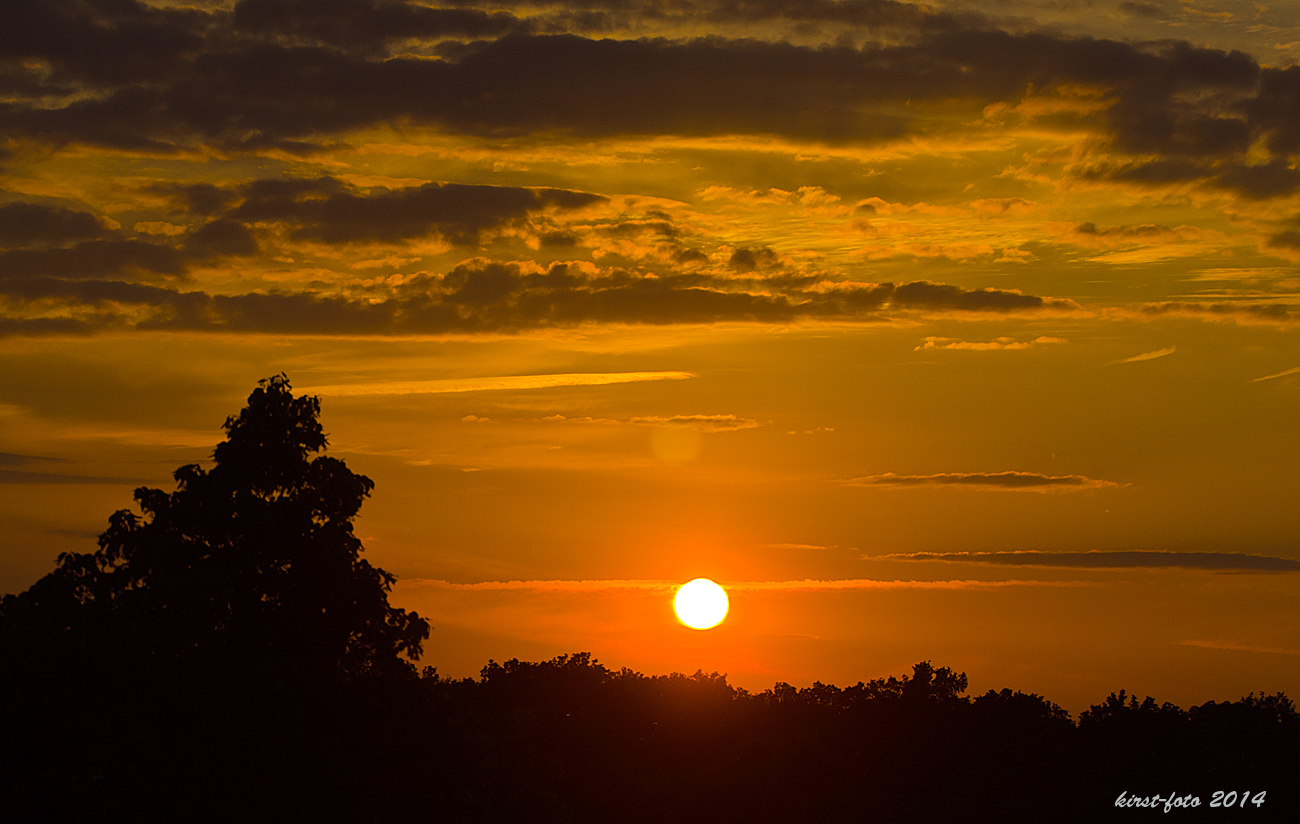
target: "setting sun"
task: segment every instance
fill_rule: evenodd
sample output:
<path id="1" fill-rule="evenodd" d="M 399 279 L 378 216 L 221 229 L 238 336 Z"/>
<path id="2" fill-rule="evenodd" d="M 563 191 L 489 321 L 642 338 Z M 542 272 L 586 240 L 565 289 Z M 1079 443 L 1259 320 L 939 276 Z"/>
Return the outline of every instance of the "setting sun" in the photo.
<path id="1" fill-rule="evenodd" d="M 719 624 L 728 612 L 728 598 L 723 588 L 707 578 L 699 578 L 691 581 L 681 587 L 677 592 L 674 603 L 674 608 L 680 621 L 687 626 L 699 630 L 709 629 Z"/>

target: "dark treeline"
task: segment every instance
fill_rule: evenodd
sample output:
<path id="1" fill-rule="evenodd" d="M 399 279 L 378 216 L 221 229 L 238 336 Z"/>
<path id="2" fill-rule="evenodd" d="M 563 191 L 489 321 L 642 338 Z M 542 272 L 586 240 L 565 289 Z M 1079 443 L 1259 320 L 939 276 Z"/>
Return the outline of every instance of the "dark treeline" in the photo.
<path id="1" fill-rule="evenodd" d="M 1182 708 L 1118 692 L 1074 718 L 1044 697 L 1006 689 L 969 697 L 966 675 L 922 661 L 908 674 L 842 688 L 820 684 L 747 693 L 715 674 L 652 676 L 604 667 L 584 652 L 543 662 L 489 662 L 478 679 L 448 679 L 414 666 L 430 628 L 419 616 L 387 604 L 393 576 L 364 562 L 351 522 L 373 484 L 335 459 L 313 455 L 326 447 L 316 398 L 293 398 L 286 378 L 264 380 L 240 415 L 229 419 L 211 471 L 192 465 L 176 470 L 177 491 L 136 490 L 142 514 L 115 512 L 96 552 L 61 555 L 57 568 L 26 591 L 0 600 L 0 820 L 71 822 L 301 821 L 380 822 L 900 822 L 1293 821 L 1297 811 L 1300 716 L 1282 693 Z M 1158 807 L 1115 807 L 1121 792 L 1129 798 L 1163 797 Z M 1170 795 L 1200 798 L 1200 807 L 1163 807 Z"/>

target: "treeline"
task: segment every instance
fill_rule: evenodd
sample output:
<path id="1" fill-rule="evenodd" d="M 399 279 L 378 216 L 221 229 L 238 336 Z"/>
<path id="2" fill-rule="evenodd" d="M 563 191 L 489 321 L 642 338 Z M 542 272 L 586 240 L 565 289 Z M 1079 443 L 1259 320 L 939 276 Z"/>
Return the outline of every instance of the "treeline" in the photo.
<path id="1" fill-rule="evenodd" d="M 223 676 L 99 672 L 94 680 L 38 684 L 9 676 L 1 716 L 4 753 L 1 807 L 5 821 L 622 822 L 1068 822 L 1135 821 L 1158 815 L 1169 821 L 1293 821 L 1300 760 L 1300 717 L 1285 695 L 1255 696 L 1188 709 L 1115 694 L 1074 719 L 1041 696 L 1005 690 L 967 698 L 965 675 L 921 662 L 907 675 L 840 688 L 819 683 L 799 690 L 784 683 L 757 694 L 733 687 L 719 674 L 649 676 L 630 670 L 611 670 L 582 653 L 545 662 L 489 662 L 478 679 L 446 679 L 427 667 L 422 676 L 386 674 L 316 682 L 228 673 Z M 1199 796 L 1197 808 L 1115 807 L 1121 792 L 1128 798 Z M 1232 792 L 1232 809 L 1211 806 L 1215 791 Z"/>
<path id="2" fill-rule="evenodd" d="M 820 683 L 800 690 L 785 684 L 752 695 L 715 674 L 654 676 L 603 667 L 584 652 L 541 663 L 489 662 L 478 679 L 448 679 L 414 668 L 431 629 L 421 617 L 387 603 L 393 576 L 365 561 L 351 523 L 374 484 L 321 452 L 326 446 L 316 397 L 293 397 L 286 377 L 263 380 L 214 452 L 215 467 L 179 467 L 176 491 L 136 489 L 140 513 L 116 511 L 95 552 L 62 554 L 55 569 L 24 592 L 0 598 L 0 822 L 566 822 L 701 822 L 1128 822 L 1160 815 L 1179 822 L 1299 821 L 1300 717 L 1282 693 L 1184 709 L 1119 692 L 1074 719 L 1042 696 L 1006 690 L 968 697 L 966 675 L 922 661 L 909 674 L 840 688 Z"/>

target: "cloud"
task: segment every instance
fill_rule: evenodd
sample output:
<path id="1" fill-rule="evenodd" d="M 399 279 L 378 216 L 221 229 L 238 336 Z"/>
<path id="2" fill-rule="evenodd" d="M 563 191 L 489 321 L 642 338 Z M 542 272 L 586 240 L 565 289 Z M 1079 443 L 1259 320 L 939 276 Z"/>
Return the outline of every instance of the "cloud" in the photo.
<path id="1" fill-rule="evenodd" d="M 365 194 L 332 176 L 313 179 L 259 179 L 241 188 L 243 202 L 225 217 L 244 222 L 275 222 L 289 225 L 292 238 L 336 244 L 355 242 L 402 242 L 436 233 L 459 245 L 477 245 L 480 233 L 509 224 L 546 208 L 573 209 L 607 201 L 603 196 L 570 190 L 445 183 L 432 183 L 395 190 L 377 189 Z"/>
<path id="2" fill-rule="evenodd" d="M 241 0 L 234 7 L 233 24 L 237 31 L 294 40 L 305 44 L 322 43 L 364 53 L 381 52 L 393 41 L 420 38 L 439 38 L 457 36 L 476 38 L 500 36 L 509 32 L 528 30 L 529 25 L 510 13 L 461 8 L 435 8 L 390 0 Z"/>
<path id="3" fill-rule="evenodd" d="M 1056 552 L 1022 551 L 935 553 L 927 552 L 871 556 L 876 559 L 914 561 L 933 561 L 1023 566 L 1086 568 L 1176 568 L 1227 571 L 1289 572 L 1300 571 L 1300 560 L 1267 556 L 1220 552 L 1142 551 L 1094 551 L 1081 552 Z"/>
<path id="4" fill-rule="evenodd" d="M 184 247 L 186 253 L 197 258 L 213 258 L 231 256 L 251 256 L 258 253 L 258 245 L 251 231 L 243 223 L 226 219 L 217 219 L 207 223 L 186 237 Z"/>
<path id="5" fill-rule="evenodd" d="M 1300 367 L 1293 367 L 1280 372 L 1252 379 L 1247 382 L 1261 382 L 1300 373 Z"/>
<path id="6" fill-rule="evenodd" d="M 1156 4 L 1145 2 L 1131 2 L 1131 0 L 1125 0 L 1116 7 L 1125 15 L 1158 20 L 1166 20 L 1170 18 L 1169 13 Z"/>
<path id="7" fill-rule="evenodd" d="M 491 137 L 772 135 L 834 143 L 875 143 L 928 132 L 937 123 L 907 101 L 968 110 L 1001 103 L 1011 111 L 1034 90 L 1088 88 L 1106 104 L 1063 125 L 1101 135 L 1108 150 L 1130 158 L 1106 173 L 1117 180 L 1184 179 L 1261 198 L 1293 191 L 1300 179 L 1287 160 L 1300 144 L 1300 72 L 1261 66 L 1244 54 L 1169 42 L 1129 43 L 1040 31 L 1002 31 L 980 14 L 948 12 L 887 0 L 740 3 L 729 0 L 672 3 L 558 3 L 525 18 L 500 9 L 438 8 L 395 0 L 243 0 L 230 10 L 48 0 L 13 0 L 0 57 L 17 66 L 43 66 L 44 78 L 25 70 L 14 75 L 14 96 L 0 110 L 0 127 L 13 136 L 56 148 L 76 143 L 163 154 L 207 145 L 228 153 L 278 148 L 303 154 L 318 150 L 347 132 L 396 122 Z M 879 37 L 861 46 L 797 46 L 785 37 L 816 23 Z M 699 38 L 588 39 L 569 32 L 643 28 L 648 21 L 710 34 Z M 769 40 L 721 36 L 733 23 L 785 23 Z M 1246 161 L 1252 143 L 1268 156 Z"/>
<path id="8" fill-rule="evenodd" d="M 949 284 L 934 283 L 927 281 L 917 281 L 897 287 L 890 298 L 891 305 L 898 307 L 916 307 L 978 311 L 1008 311 L 1018 309 L 1039 308 L 1050 304 L 1041 297 L 1023 294 L 1017 290 L 1002 290 L 990 288 L 968 290 Z M 1072 304 L 1076 308 L 1072 301 L 1051 302 L 1056 305 Z"/>
<path id="9" fill-rule="evenodd" d="M 942 337 L 927 336 L 922 344 L 914 347 L 914 351 L 933 350 L 997 351 L 1026 349 L 1041 345 L 1060 344 L 1067 343 L 1066 339 L 1056 337 L 1040 336 L 1032 340 L 1018 341 L 1009 337 L 1001 337 L 989 342 L 971 342 Z"/>
<path id="10" fill-rule="evenodd" d="M 1071 491 L 1118 486 L 1115 482 L 1090 478 L 1080 475 L 1050 476 L 1036 473 L 1015 471 L 1005 471 L 992 473 L 939 473 L 924 475 L 901 475 L 890 473 L 846 479 L 842 483 L 852 486 L 906 487 L 925 486 L 954 486 L 996 490 L 1051 491 Z"/>
<path id="11" fill-rule="evenodd" d="M 1231 321 L 1247 324 L 1263 324 L 1290 327 L 1300 320 L 1300 313 L 1292 304 L 1274 303 L 1270 304 L 1246 302 L 1195 303 L 1183 301 L 1165 301 L 1141 305 L 1140 314 L 1150 317 L 1169 315 L 1197 318 L 1205 320 Z"/>
<path id="12" fill-rule="evenodd" d="M 587 386 L 663 380 L 683 380 L 695 377 L 693 373 L 677 371 L 655 372 L 585 373 L 486 377 L 376 383 L 311 387 L 303 389 L 304 393 L 331 396 L 347 396 L 454 393 L 474 391 L 539 389 L 566 386 Z"/>
<path id="13" fill-rule="evenodd" d="M 1066 581 L 1003 580 L 984 581 L 978 580 L 909 581 L 899 580 L 890 581 L 867 579 L 815 580 L 807 579 L 798 581 L 721 583 L 727 590 L 744 591 L 825 591 L 903 589 L 973 589 L 1030 586 L 1055 587 L 1069 587 L 1088 586 L 1088 582 Z"/>
<path id="14" fill-rule="evenodd" d="M 1210 649 L 1253 652 L 1271 654 L 1300 655 L 1300 649 L 1277 647 L 1268 647 L 1242 644 L 1224 641 L 1198 640 L 1183 640 L 1178 642 L 1179 645 L 1200 647 Z"/>
<path id="15" fill-rule="evenodd" d="M 1032 586 L 1039 587 L 1071 587 L 1090 586 L 1089 582 L 1063 581 L 1005 580 L 984 581 L 972 580 L 919 581 L 855 579 L 823 580 L 806 579 L 782 581 L 717 581 L 727 592 L 811 592 L 910 589 L 957 590 Z M 645 595 L 671 595 L 685 582 L 660 580 L 530 580 L 490 581 L 474 583 L 455 583 L 434 579 L 407 578 L 396 582 L 396 590 L 428 588 L 484 592 L 517 591 L 541 594 L 626 592 Z"/>
<path id="16" fill-rule="evenodd" d="M 1119 364 L 1141 362 L 1162 358 L 1172 354 L 1177 350 L 1175 346 L 1168 347 L 1143 353 L 1127 358 L 1109 362 L 1112 364 Z"/>
<path id="17" fill-rule="evenodd" d="M 734 431 L 759 427 L 763 424 L 753 419 L 742 418 L 732 414 L 723 414 L 713 415 L 698 414 L 692 415 L 657 416 L 642 416 L 630 418 L 630 422 L 640 424 L 696 427 L 707 432 Z"/>
<path id="18" fill-rule="evenodd" d="M 91 279 L 124 274 L 146 277 L 179 277 L 187 272 L 185 256 L 174 247 L 145 241 L 128 239 L 86 240 L 67 248 L 11 249 L 0 253 L 0 279 L 26 278 L 48 276 L 72 279 Z"/>
<path id="19" fill-rule="evenodd" d="M 100 237 L 106 233 L 105 228 L 95 216 L 86 212 L 34 203 L 12 202 L 0 205 L 0 247 L 11 248 L 21 248 L 35 246 L 61 245 L 70 242 L 88 240 Z"/>
<path id="20" fill-rule="evenodd" d="M 79 245 L 73 258 L 18 266 L 7 256 L 42 250 L 18 250 L 0 254 L 0 295 L 58 302 L 84 319 L 88 327 L 317 334 L 428 334 L 497 332 L 598 323 L 665 324 L 733 322 L 786 323 L 800 320 L 843 319 L 882 321 L 898 315 L 937 313 L 1055 313 L 1081 310 L 1074 301 L 1026 295 L 1016 290 L 969 289 L 922 280 L 900 285 L 837 281 L 816 274 L 746 278 L 702 272 L 650 272 L 617 266 L 601 267 L 585 262 L 556 262 L 545 267 L 532 261 L 495 262 L 481 257 L 465 261 L 444 275 L 416 275 L 335 293 L 277 291 L 222 295 L 180 291 L 93 277 L 94 272 L 154 278 L 158 276 L 106 255 L 97 260 Z M 249 252 L 253 242 L 239 225 L 225 224 L 230 234 L 205 236 L 202 228 L 185 241 L 185 251 L 135 242 L 131 248 L 160 255 L 160 269 L 182 272 L 196 256 Z"/>
<path id="21" fill-rule="evenodd" d="M 130 484 L 139 482 L 139 479 L 133 479 L 40 472 L 0 468 L 0 484 L 36 484 L 40 485 L 59 484 Z"/>

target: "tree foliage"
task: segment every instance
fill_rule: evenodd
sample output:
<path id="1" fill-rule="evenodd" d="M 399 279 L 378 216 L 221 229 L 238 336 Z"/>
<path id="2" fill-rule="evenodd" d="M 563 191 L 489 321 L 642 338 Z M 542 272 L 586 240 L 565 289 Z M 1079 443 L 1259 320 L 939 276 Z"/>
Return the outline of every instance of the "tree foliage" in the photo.
<path id="1" fill-rule="evenodd" d="M 57 662 L 102 662 L 121 669 L 159 671 L 190 670 L 297 678 L 345 678 L 365 673 L 410 670 L 402 656 L 418 658 L 430 630 L 424 619 L 387 603 L 394 576 L 364 560 L 352 523 L 374 483 L 334 458 L 318 454 L 327 446 L 317 397 L 294 397 L 288 379 L 283 374 L 261 381 L 240 413 L 225 421 L 226 440 L 216 447 L 211 470 L 191 464 L 175 470 L 175 492 L 143 487 L 134 492 L 141 512 L 115 511 L 95 553 L 63 553 L 55 570 L 19 596 L 6 596 L 0 607 L 0 643 L 5 652 Z"/>

